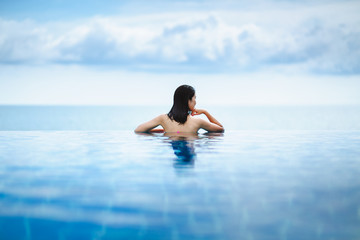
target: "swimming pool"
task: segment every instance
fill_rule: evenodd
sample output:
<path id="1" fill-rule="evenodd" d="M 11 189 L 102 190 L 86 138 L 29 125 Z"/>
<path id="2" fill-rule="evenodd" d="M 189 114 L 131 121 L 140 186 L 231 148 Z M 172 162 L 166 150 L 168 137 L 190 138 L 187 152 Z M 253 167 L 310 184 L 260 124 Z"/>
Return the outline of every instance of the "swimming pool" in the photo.
<path id="1" fill-rule="evenodd" d="M 0 131 L 0 239 L 263 239 L 360 239 L 360 131 L 229 131 L 223 134 L 201 134 L 197 136 L 165 136 L 161 134 L 135 134 L 131 131 Z"/>

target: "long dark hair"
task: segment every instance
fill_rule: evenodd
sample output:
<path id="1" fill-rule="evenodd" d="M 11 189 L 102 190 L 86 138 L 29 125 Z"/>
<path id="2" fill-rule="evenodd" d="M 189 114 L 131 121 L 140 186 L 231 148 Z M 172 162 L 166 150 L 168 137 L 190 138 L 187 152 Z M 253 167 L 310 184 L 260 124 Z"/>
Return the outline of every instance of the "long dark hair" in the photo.
<path id="1" fill-rule="evenodd" d="M 167 114 L 170 119 L 174 120 L 180 124 L 184 124 L 187 120 L 187 117 L 189 114 L 190 109 L 189 108 L 188 101 L 192 99 L 195 94 L 195 89 L 192 87 L 188 85 L 180 85 L 176 90 L 174 94 L 174 100 L 173 105 L 169 113 Z"/>

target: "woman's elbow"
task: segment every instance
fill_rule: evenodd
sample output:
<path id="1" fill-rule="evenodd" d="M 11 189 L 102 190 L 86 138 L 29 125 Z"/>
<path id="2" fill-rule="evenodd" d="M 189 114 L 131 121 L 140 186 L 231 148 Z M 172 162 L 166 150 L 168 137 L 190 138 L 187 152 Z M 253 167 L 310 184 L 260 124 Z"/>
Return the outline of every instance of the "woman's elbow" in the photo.
<path id="1" fill-rule="evenodd" d="M 222 133 L 226 132 L 225 131 L 224 127 L 221 127 L 221 128 L 216 131 L 217 132 Z"/>
<path id="2" fill-rule="evenodd" d="M 222 133 L 226 130 L 222 127 L 217 127 L 216 129 L 212 129 L 208 130 L 208 132 L 221 133 Z"/>
<path id="3" fill-rule="evenodd" d="M 146 132 L 146 130 L 143 130 L 145 129 L 141 126 L 143 125 L 139 125 L 134 131 L 135 133 L 139 133 Z"/>

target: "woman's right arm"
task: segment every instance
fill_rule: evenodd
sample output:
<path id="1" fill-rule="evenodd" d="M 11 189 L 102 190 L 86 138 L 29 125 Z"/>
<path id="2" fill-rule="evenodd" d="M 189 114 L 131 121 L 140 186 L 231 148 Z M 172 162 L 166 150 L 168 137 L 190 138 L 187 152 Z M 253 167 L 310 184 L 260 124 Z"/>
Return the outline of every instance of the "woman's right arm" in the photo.
<path id="1" fill-rule="evenodd" d="M 204 120 L 200 122 L 200 127 L 208 131 L 217 132 L 224 132 L 224 129 L 222 124 L 211 115 L 208 111 L 201 109 L 196 109 L 192 112 L 192 116 L 197 115 L 203 114 L 208 118 L 209 122 Z"/>
<path id="2" fill-rule="evenodd" d="M 139 125 L 135 130 L 135 132 L 148 132 L 152 129 L 162 124 L 163 120 L 163 115 L 160 115 L 155 118 L 149 121 Z"/>

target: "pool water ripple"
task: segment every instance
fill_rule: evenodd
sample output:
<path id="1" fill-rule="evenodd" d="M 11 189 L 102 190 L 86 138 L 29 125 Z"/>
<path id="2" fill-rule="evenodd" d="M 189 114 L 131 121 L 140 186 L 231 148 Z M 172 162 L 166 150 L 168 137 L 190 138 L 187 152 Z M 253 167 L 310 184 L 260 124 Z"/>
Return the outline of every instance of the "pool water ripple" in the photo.
<path id="1" fill-rule="evenodd" d="M 230 131 L 223 134 L 201 134 L 197 136 L 177 136 L 158 134 L 135 134 L 130 131 L 2 131 L 0 137 L 0 239 L 293 239 L 360 239 L 360 217 L 360 131 Z"/>

